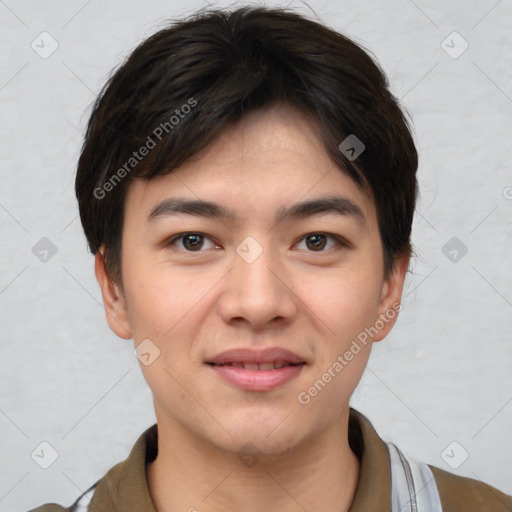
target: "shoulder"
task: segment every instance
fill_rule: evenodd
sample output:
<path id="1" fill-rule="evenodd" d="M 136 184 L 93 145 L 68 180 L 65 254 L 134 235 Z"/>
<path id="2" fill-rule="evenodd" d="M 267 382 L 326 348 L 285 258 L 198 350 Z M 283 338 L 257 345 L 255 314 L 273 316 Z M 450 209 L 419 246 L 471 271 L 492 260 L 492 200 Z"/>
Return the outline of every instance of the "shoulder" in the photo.
<path id="1" fill-rule="evenodd" d="M 130 502 L 129 493 L 131 497 L 137 497 L 146 490 L 147 495 L 146 476 L 145 471 L 146 461 L 155 459 L 157 451 L 157 425 L 154 424 L 141 434 L 133 446 L 128 458 L 114 465 L 105 474 L 78 497 L 74 503 L 67 507 L 52 503 L 46 504 L 27 512 L 86 512 L 89 504 L 97 509 L 105 512 L 109 510 L 125 510 L 126 508 L 118 507 L 118 500 L 122 498 L 122 503 Z"/>
<path id="2" fill-rule="evenodd" d="M 512 512 L 512 496 L 506 494 L 492 486 L 478 480 L 457 475 L 428 464 L 435 481 L 441 501 L 443 512 Z"/>
<path id="3" fill-rule="evenodd" d="M 405 456 L 397 446 L 388 441 L 387 445 L 389 450 L 392 488 L 391 487 L 392 510 L 399 510 L 449 512 L 512 512 L 512 497 L 490 485 L 478 480 L 457 475 L 441 469 L 435 466 L 421 462 L 414 458 Z"/>
<path id="4" fill-rule="evenodd" d="M 49 503 L 36 508 L 27 512 L 87 512 L 87 507 L 91 500 L 95 492 L 97 484 L 102 481 L 100 480 L 93 485 L 85 491 L 77 498 L 73 504 L 68 507 L 64 507 L 58 504 L 54 503 Z"/>

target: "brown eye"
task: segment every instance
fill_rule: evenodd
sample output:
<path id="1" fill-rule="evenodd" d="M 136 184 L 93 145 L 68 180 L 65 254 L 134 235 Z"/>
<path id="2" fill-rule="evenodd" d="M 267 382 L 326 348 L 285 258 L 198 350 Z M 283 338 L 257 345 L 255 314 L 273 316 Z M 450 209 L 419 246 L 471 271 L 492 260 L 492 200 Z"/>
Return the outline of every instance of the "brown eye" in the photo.
<path id="1" fill-rule="evenodd" d="M 306 241 L 306 244 L 308 248 L 312 248 L 313 250 L 317 250 L 317 249 L 321 250 L 325 247 L 326 243 L 325 238 L 326 240 L 326 236 L 321 234 L 312 234 L 314 235 L 309 235 L 305 237 Z"/>
<path id="2" fill-rule="evenodd" d="M 202 236 L 197 234 L 188 234 L 183 236 L 183 246 L 188 250 L 192 250 L 194 251 L 201 247 L 203 243 Z"/>
<path id="3" fill-rule="evenodd" d="M 200 250 L 204 247 L 205 240 L 209 240 L 213 248 L 216 245 L 212 243 L 210 238 L 200 233 L 183 233 L 176 236 L 171 239 L 168 244 L 170 246 L 178 246 L 178 248 L 183 250 L 186 252 L 205 252 Z M 181 248 L 177 242 L 181 240 L 182 241 Z"/>
<path id="4" fill-rule="evenodd" d="M 349 246 L 342 238 L 335 235 L 326 234 L 322 233 L 313 233 L 305 236 L 300 241 L 305 241 L 306 247 L 309 252 L 327 252 L 329 249 L 324 250 L 327 244 L 327 240 L 334 240 L 338 246 Z"/>

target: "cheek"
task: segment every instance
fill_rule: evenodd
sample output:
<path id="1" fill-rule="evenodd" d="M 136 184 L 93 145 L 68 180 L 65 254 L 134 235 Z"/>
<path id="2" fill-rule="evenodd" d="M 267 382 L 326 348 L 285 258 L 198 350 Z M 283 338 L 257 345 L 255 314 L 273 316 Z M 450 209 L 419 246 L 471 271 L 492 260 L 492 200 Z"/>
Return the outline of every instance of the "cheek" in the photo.
<path id="1" fill-rule="evenodd" d="M 346 268 L 318 273 L 313 277 L 301 277 L 300 282 L 300 298 L 312 313 L 311 317 L 317 324 L 319 332 L 329 333 L 341 341 L 356 335 L 373 321 L 378 308 L 380 290 L 378 281 L 372 272 L 366 272 L 360 268 Z"/>
<path id="2" fill-rule="evenodd" d="M 130 303 L 130 320 L 134 341 L 139 344 L 142 340 L 148 339 L 156 345 L 159 355 L 154 364 L 147 366 L 141 365 L 144 376 L 150 387 L 155 389 L 159 386 L 174 386 L 175 382 L 169 373 L 173 375 L 181 382 L 188 379 L 189 366 L 198 364 L 200 348 L 199 344 L 201 327 L 210 307 L 212 289 L 221 277 L 217 274 L 182 271 L 178 272 L 157 264 L 148 266 L 147 271 L 131 272 Z M 177 394 L 181 393 L 179 386 L 175 390 Z"/>
<path id="3" fill-rule="evenodd" d="M 189 276 L 183 276 L 178 272 L 171 272 L 160 265 L 150 264 L 139 257 L 139 261 L 133 261 L 131 266 L 126 271 L 128 306 L 134 338 L 137 342 L 139 338 L 154 338 L 162 341 L 172 336 L 176 327 L 200 298 L 201 290 L 200 281 Z"/>

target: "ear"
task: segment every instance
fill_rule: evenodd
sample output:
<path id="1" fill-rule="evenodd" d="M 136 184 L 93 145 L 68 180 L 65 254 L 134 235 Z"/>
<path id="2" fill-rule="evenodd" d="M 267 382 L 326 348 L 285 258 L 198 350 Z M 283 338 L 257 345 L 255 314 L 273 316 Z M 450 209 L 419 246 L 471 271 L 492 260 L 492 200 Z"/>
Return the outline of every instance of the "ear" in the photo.
<path id="1" fill-rule="evenodd" d="M 102 245 L 95 255 L 95 274 L 101 290 L 106 317 L 109 326 L 115 334 L 124 339 L 131 339 L 132 335 L 127 312 L 126 301 L 124 296 L 118 285 L 113 282 L 108 274 L 104 260 L 104 245 Z"/>
<path id="2" fill-rule="evenodd" d="M 404 282 L 410 258 L 410 251 L 407 250 L 396 256 L 393 269 L 388 278 L 384 281 L 378 310 L 378 316 L 375 323 L 379 328 L 377 333 L 372 341 L 380 341 L 388 335 L 397 320 L 399 312 L 401 309 L 401 300 Z"/>

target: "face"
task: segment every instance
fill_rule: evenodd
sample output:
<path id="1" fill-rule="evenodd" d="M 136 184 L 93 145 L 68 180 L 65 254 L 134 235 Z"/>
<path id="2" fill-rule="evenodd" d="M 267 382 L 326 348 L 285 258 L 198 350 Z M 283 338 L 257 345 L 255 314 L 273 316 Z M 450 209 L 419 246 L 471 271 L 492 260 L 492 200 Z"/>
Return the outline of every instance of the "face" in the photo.
<path id="1" fill-rule="evenodd" d="M 154 397 L 155 412 L 161 428 L 173 429 L 233 453 L 250 441 L 263 453 L 277 453 L 305 442 L 329 428 L 348 410 L 349 399 L 364 371 L 373 342 L 384 338 L 396 319 L 408 257 L 399 259 L 392 275 L 384 281 L 382 248 L 373 199 L 333 164 L 320 143 L 314 123 L 296 110 L 281 105 L 252 113 L 216 140 L 199 157 L 170 174 L 149 181 L 137 180 L 131 185 L 126 198 L 122 253 L 123 292 L 110 284 L 99 253 L 96 257 L 96 272 L 102 291 L 109 324 L 115 333 L 142 346 L 141 369 Z M 177 207 L 177 200 L 214 202 L 221 208 Z M 320 203 L 324 207 L 297 208 L 297 204 L 329 198 L 338 201 Z M 231 216 L 219 215 L 229 209 Z M 238 353 L 222 354 L 237 348 Z"/>

